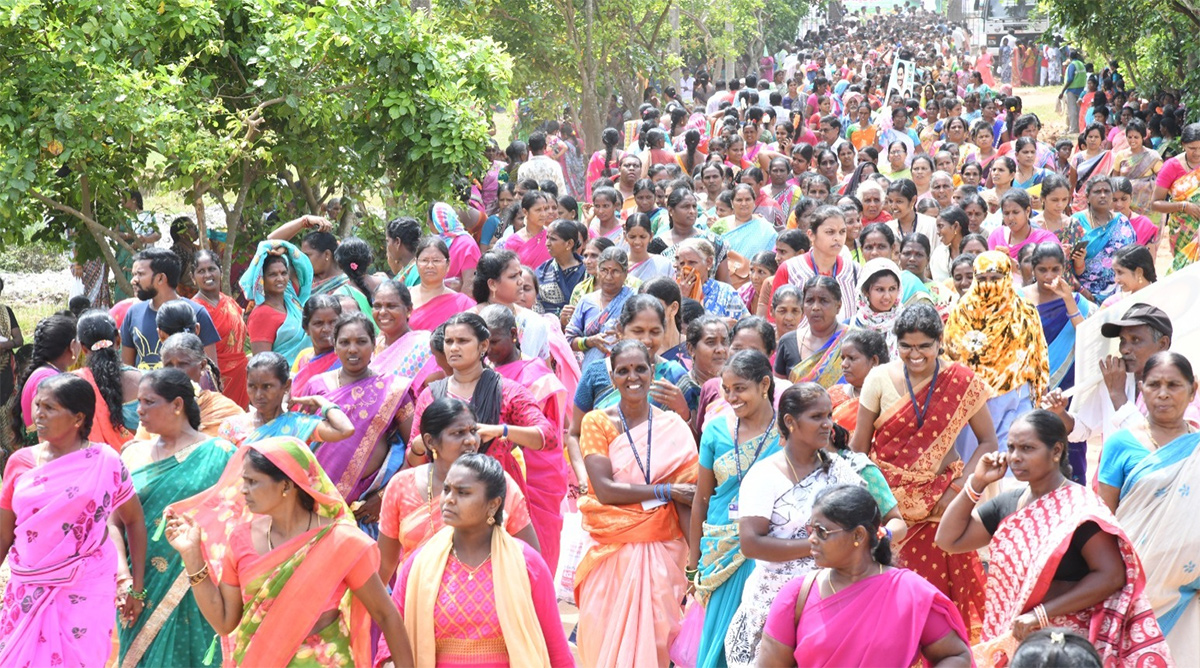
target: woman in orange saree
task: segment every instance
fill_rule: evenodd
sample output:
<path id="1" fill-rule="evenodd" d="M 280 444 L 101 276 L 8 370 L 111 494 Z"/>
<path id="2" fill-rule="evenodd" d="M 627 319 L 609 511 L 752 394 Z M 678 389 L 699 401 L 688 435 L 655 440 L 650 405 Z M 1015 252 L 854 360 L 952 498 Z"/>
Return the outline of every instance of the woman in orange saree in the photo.
<path id="1" fill-rule="evenodd" d="M 193 278 L 199 292 L 191 299 L 205 308 L 222 340 L 216 342 L 217 361 L 222 381 L 222 393 L 243 409 L 248 408 L 249 400 L 246 388 L 246 371 L 248 359 L 245 351 L 248 332 L 243 316 L 243 310 L 233 298 L 221 291 L 221 268 L 217 254 L 209 250 L 201 250 L 194 255 Z"/>
<path id="2" fill-rule="evenodd" d="M 137 387 L 141 377 L 141 371 L 121 364 L 119 330 L 114 319 L 104 310 L 92 310 L 83 314 L 77 324 L 77 338 L 85 355 L 84 366 L 74 372 L 89 383 L 96 395 L 95 414 L 88 440 L 106 443 L 119 452 L 124 444 L 132 439 L 139 424 L 137 412 Z"/>
<path id="3" fill-rule="evenodd" d="M 450 467 L 463 454 L 477 452 L 480 444 L 476 417 L 469 404 L 453 397 L 445 397 L 432 402 L 422 413 L 422 441 L 435 455 L 433 462 L 402 470 L 392 478 L 385 490 L 379 525 L 380 575 L 384 582 L 390 581 L 397 567 L 435 534 L 445 526 L 441 511 L 441 503 L 443 485 Z M 504 526 L 507 531 L 537 549 L 539 544 L 531 520 L 526 498 L 516 481 L 506 474 L 507 488 L 504 504 Z"/>
<path id="4" fill-rule="evenodd" d="M 256 442 L 237 451 L 217 484 L 203 493 L 169 506 L 165 513 L 166 539 L 182 556 L 195 599 L 206 619 L 219 634 L 227 635 L 224 666 L 284 666 L 371 665 L 370 621 L 377 622 L 397 665 L 411 666 L 411 651 L 401 617 L 378 576 L 378 552 L 372 540 L 356 527 L 350 510 L 309 449 L 297 438 L 279 437 Z"/>
<path id="5" fill-rule="evenodd" d="M 897 320 L 895 329 L 901 359 L 872 369 L 863 385 L 852 449 L 869 454 L 884 475 L 909 526 L 908 538 L 896 551 L 900 564 L 922 575 L 954 602 L 967 626 L 972 644 L 979 639 L 984 607 L 983 571 L 976 552 L 950 556 L 933 541 L 942 514 L 964 482 L 964 464 L 953 447 L 958 434 L 969 424 L 981 444 L 965 467 L 971 471 L 982 454 L 996 450 L 996 438 L 985 403 L 991 394 L 987 385 L 965 366 L 940 360 L 942 320 L 932 305 L 922 302 L 906 307 Z"/>
<path id="6" fill-rule="evenodd" d="M 612 380 L 621 396 L 618 406 L 590 411 L 583 419 L 580 444 L 589 476 L 589 493 L 578 501 L 584 528 L 590 535 L 587 549 L 575 572 L 575 590 L 580 612 L 578 647 L 582 664 L 595 667 L 667 665 L 669 648 L 679 630 L 682 614 L 681 603 L 687 588 L 685 569 L 688 551 L 684 530 L 690 520 L 690 508 L 698 475 L 698 451 L 688 425 L 678 415 L 653 408 L 647 400 L 654 367 L 649 351 L 636 340 L 623 340 L 613 347 L 610 364 Z"/>
<path id="7" fill-rule="evenodd" d="M 848 332 L 843 339 L 841 350 L 842 361 L 841 366 L 845 382 L 835 385 L 827 390 L 833 406 L 833 420 L 853 435 L 856 428 L 859 399 L 863 384 L 870 371 L 876 367 L 889 362 L 889 353 L 886 339 L 883 334 L 872 330 L 862 329 L 853 329 Z"/>

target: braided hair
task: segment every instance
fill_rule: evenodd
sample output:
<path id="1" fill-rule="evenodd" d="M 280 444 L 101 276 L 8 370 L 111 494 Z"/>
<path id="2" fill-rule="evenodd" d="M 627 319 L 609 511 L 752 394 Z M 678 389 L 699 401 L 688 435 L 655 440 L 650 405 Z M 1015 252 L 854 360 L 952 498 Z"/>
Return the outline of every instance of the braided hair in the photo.
<path id="1" fill-rule="evenodd" d="M 30 376 L 41 367 L 48 365 L 50 361 L 58 358 L 68 351 L 76 336 L 76 323 L 74 317 L 67 312 L 53 315 L 40 321 L 35 328 L 32 355 L 17 384 L 16 395 L 21 396 Z M 14 409 L 14 423 L 23 419 L 20 402 L 16 402 Z"/>
<path id="2" fill-rule="evenodd" d="M 81 345 L 87 350 L 86 365 L 91 372 L 96 386 L 109 411 L 109 419 L 113 427 L 119 432 L 124 429 L 122 414 L 124 400 L 122 378 L 122 366 L 119 354 L 120 348 L 118 331 L 115 320 L 105 310 L 93 309 L 85 312 L 78 321 L 77 330 L 77 337 Z"/>

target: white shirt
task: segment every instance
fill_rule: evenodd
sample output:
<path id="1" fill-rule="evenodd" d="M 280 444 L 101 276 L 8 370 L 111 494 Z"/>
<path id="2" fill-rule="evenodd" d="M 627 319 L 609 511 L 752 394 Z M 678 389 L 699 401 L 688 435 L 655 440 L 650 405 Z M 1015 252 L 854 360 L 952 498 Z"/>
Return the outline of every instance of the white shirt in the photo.
<path id="1" fill-rule="evenodd" d="M 558 162 L 546 155 L 535 155 L 530 157 L 528 161 L 520 165 L 518 172 L 518 180 L 532 179 L 538 181 L 548 180 L 552 181 L 557 185 L 559 195 L 568 194 L 562 168 Z"/>
<path id="2" fill-rule="evenodd" d="M 687 103 L 692 103 L 693 99 L 695 79 L 692 75 L 687 77 L 680 79 L 678 83 L 678 92 L 682 100 Z"/>

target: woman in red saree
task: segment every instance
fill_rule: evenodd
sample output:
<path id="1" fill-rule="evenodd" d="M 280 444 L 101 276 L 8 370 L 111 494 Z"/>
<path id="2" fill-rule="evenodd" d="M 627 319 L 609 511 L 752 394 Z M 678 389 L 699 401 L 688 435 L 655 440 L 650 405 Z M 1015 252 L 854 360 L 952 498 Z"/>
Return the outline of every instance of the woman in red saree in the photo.
<path id="1" fill-rule="evenodd" d="M 305 303 L 303 312 L 302 325 L 313 345 L 300 353 L 292 367 L 292 388 L 291 393 L 295 396 L 308 396 L 307 388 L 308 384 L 317 375 L 340 368 L 341 363 L 334 350 L 334 327 L 342 312 L 340 297 L 332 295 L 314 295 Z"/>
<path id="2" fill-rule="evenodd" d="M 1193 123 L 1184 127 L 1181 137 L 1184 152 L 1165 161 L 1156 179 L 1151 208 L 1155 211 L 1171 215 L 1170 236 L 1170 247 L 1173 253 L 1172 271 L 1176 271 L 1200 259 L 1200 171 L 1200 124 Z"/>
<path id="3" fill-rule="evenodd" d="M 410 380 L 395 373 L 378 373 L 371 365 L 375 342 L 375 328 L 365 315 L 356 312 L 344 314 L 335 325 L 334 336 L 341 369 L 316 376 L 306 388 L 313 395 L 322 396 L 340 407 L 354 425 L 354 435 L 340 441 L 321 443 L 315 450 L 317 461 L 335 485 L 342 498 L 349 499 L 356 518 L 371 535 L 380 513 L 383 491 L 388 481 L 403 464 L 405 447 L 402 440 L 413 422 L 413 392 Z"/>
<path id="4" fill-rule="evenodd" d="M 451 259 L 450 251 L 439 237 L 425 237 L 419 243 L 416 250 L 415 262 L 420 282 L 411 289 L 412 307 L 410 311 L 408 324 L 412 329 L 431 331 L 457 313 L 464 312 L 475 306 L 475 301 L 467 294 L 474 284 L 464 284 L 461 292 L 448 288 L 445 283 Z"/>
<path id="5" fill-rule="evenodd" d="M 567 411 L 570 405 L 566 390 L 545 363 L 536 358 L 524 358 L 517 344 L 517 327 L 512 311 L 501 305 L 489 305 L 481 313 L 491 333 L 488 354 L 496 372 L 506 379 L 527 389 L 556 434 L 562 435 L 566 428 Z M 567 492 L 567 464 L 562 452 L 552 449 L 523 451 L 527 478 L 534 482 L 526 486 L 530 515 L 536 530 L 541 555 L 552 570 L 557 568 L 563 521 L 562 504 Z"/>
<path id="6" fill-rule="evenodd" d="M 112 652 L 113 602 L 117 595 L 118 556 L 107 530 L 107 516 L 116 513 L 127 526 L 132 562 L 130 590 L 121 594 L 121 617 L 131 623 L 141 610 L 140 601 L 127 594 L 138 591 L 145 593 L 143 581 L 147 535 L 141 506 L 126 468 L 114 450 L 87 440 L 97 399 L 89 383 L 72 374 L 58 374 L 40 383 L 33 402 L 33 419 L 41 444 L 16 451 L 7 461 L 0 491 L 0 565 L 8 560 L 11 570 L 0 607 L 0 664 L 6 667 L 79 666 L 100 664 Z"/>
<path id="7" fill-rule="evenodd" d="M 411 329 L 409 323 L 409 314 L 412 310 L 412 301 L 408 289 L 403 282 L 391 279 L 380 282 L 373 297 L 373 310 L 379 333 L 371 366 L 380 373 L 395 373 L 410 380 L 414 394 L 419 393 L 431 377 L 442 377 L 442 372 L 433 356 L 429 343 L 430 331 Z"/>
<path id="8" fill-rule="evenodd" d="M 991 546 L 983 642 L 975 647 L 976 662 L 982 666 L 1008 666 L 1018 643 L 1040 628 L 1066 628 L 1086 637 L 1094 645 L 1108 667 L 1172 666 L 1167 643 L 1144 591 L 1146 579 L 1134 547 L 1106 505 L 1093 491 L 1071 481 L 1066 428 L 1056 414 L 1036 409 L 1018 419 L 1009 431 L 1007 452 L 984 455 L 948 509 L 937 532 L 938 545 L 955 554 Z M 1011 470 L 1016 479 L 1029 484 L 1001 493 L 979 506 L 983 491 Z"/>
<path id="9" fill-rule="evenodd" d="M 698 452 L 688 425 L 678 415 L 653 408 L 647 398 L 655 367 L 649 350 L 637 340 L 623 340 L 614 346 L 611 358 L 611 378 L 622 398 L 615 407 L 590 411 L 583 420 L 580 443 L 589 475 L 589 493 L 578 500 L 584 528 L 590 535 L 586 551 L 575 572 L 575 591 L 581 618 L 578 634 L 579 654 L 584 665 L 599 667 L 668 665 L 668 649 L 678 633 L 682 615 L 680 603 L 687 589 L 685 567 L 689 549 L 683 535 L 698 476 Z"/>
<path id="10" fill-rule="evenodd" d="M 898 549 L 899 564 L 922 575 L 954 602 L 967 626 L 971 643 L 979 639 L 984 603 L 983 573 L 976 553 L 949 555 L 935 544 L 934 537 L 940 518 L 964 480 L 964 464 L 953 447 L 958 434 L 969 424 L 981 444 L 965 467 L 973 469 L 982 454 L 996 450 L 996 436 L 985 404 L 991 393 L 987 385 L 965 366 L 939 359 L 943 324 L 933 305 L 920 301 L 905 308 L 894 325 L 901 359 L 872 369 L 863 385 L 852 449 L 869 454 L 884 475 L 909 526 L 908 538 Z"/>
<path id="11" fill-rule="evenodd" d="M 371 620 L 379 625 L 397 666 L 412 666 L 411 650 L 401 617 L 377 574 L 379 552 L 371 538 L 356 528 L 349 508 L 311 452 L 300 440 L 277 436 L 239 449 L 214 488 L 172 505 L 165 511 L 165 539 L 181 554 L 197 604 L 207 620 L 219 634 L 227 635 L 224 666 L 282 666 L 371 665 Z"/>
<path id="12" fill-rule="evenodd" d="M 222 392 L 244 410 L 249 406 L 249 399 L 246 389 L 246 369 L 248 360 L 245 350 L 248 333 L 241 308 L 233 298 L 221 291 L 221 268 L 218 256 L 210 250 L 201 250 L 194 255 L 193 280 L 199 291 L 191 299 L 205 308 L 222 339 L 216 343 L 217 361 L 222 381 Z"/>

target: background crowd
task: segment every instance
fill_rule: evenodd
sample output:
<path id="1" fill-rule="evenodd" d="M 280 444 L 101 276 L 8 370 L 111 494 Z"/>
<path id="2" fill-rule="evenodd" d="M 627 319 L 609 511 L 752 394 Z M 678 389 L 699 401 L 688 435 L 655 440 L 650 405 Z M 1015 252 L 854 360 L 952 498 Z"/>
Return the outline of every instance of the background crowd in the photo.
<path id="1" fill-rule="evenodd" d="M 129 239 L 142 249 L 125 259 L 135 294 L 111 304 L 104 272 L 84 265 L 85 298 L 23 333 L 11 311 L 0 313 L 0 433 L 6 456 L 0 498 L 0 558 L 8 572 L 0 615 L 0 665 L 210 665 L 219 652 L 227 665 L 911 665 L 1188 665 L 1200 663 L 1200 608 L 1193 597 L 1200 528 L 1187 489 L 1200 473 L 1200 410 L 1191 360 L 1171 348 L 1179 323 L 1137 294 L 1162 278 L 1155 261 L 1161 244 L 1172 274 L 1200 258 L 1200 128 L 1170 94 L 1128 89 L 1116 63 L 1093 63 L 1074 48 L 1005 43 L 997 56 L 974 47 L 966 28 L 913 12 L 828 26 L 764 58 L 740 79 L 712 80 L 705 70 L 647 93 L 638 110 L 624 113 L 615 99 L 600 149 L 587 152 L 569 113 L 491 153 L 488 173 L 414 217 L 392 219 L 380 248 L 312 214 L 278 224 L 225 286 L 218 254 L 199 247 L 186 219 L 172 223 L 168 245 L 131 192 Z M 1119 355 L 1101 357 L 1099 391 L 1075 393 L 1077 333 L 1088 318 L 1107 313 L 1102 336 L 1119 341 Z M 1060 84 L 1065 133 L 1051 138 L 1012 87 L 1037 81 Z M 559 602 L 578 606 L 577 628 L 560 624 Z M 889 85 L 897 68 L 913 69 L 913 89 Z"/>

